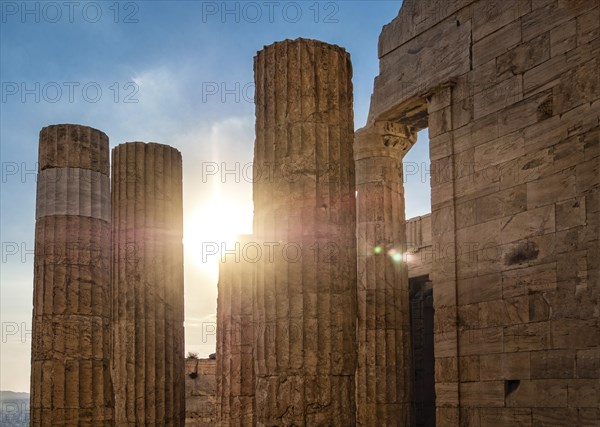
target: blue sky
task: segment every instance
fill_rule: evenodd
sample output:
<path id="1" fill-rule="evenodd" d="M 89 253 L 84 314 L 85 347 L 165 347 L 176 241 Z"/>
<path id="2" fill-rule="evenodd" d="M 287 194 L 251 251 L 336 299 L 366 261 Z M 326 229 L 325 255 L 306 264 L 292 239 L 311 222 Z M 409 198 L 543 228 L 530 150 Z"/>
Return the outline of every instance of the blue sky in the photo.
<path id="1" fill-rule="evenodd" d="M 392 20 L 400 10 L 401 1 L 204 2 L 200 1 L 78 2 L 66 7 L 63 2 L 3 2 L 0 26 L 0 78 L 2 85 L 0 128 L 0 150 L 2 166 L 1 199 L 1 296 L 2 344 L 0 361 L 0 390 L 28 391 L 31 330 L 36 162 L 39 129 L 54 123 L 77 123 L 99 128 L 109 136 L 111 147 L 127 141 L 156 141 L 177 147 L 183 154 L 184 188 L 186 316 L 186 348 L 203 356 L 214 351 L 214 313 L 216 305 L 217 257 L 202 257 L 203 242 L 220 239 L 219 233 L 251 233 L 252 208 L 251 184 L 242 173 L 225 176 L 204 174 L 208 164 L 240 170 L 252 161 L 254 134 L 254 107 L 252 103 L 253 57 L 263 46 L 287 38 L 313 38 L 344 46 L 352 55 L 354 75 L 355 128 L 365 125 L 374 79 L 378 72 L 377 42 L 382 26 Z M 407 218 L 429 212 L 429 182 L 421 173 L 428 162 L 426 132 L 404 160 L 418 166 L 419 173 L 406 178 Z M 226 230 L 214 229 L 212 221 L 223 221 L 223 215 L 230 225 Z"/>

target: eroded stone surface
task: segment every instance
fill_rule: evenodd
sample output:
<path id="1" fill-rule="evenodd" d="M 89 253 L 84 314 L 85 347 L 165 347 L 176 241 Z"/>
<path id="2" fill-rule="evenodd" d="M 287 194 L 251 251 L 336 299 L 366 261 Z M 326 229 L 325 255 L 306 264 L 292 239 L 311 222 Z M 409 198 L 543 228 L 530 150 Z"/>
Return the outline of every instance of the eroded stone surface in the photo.
<path id="1" fill-rule="evenodd" d="M 264 246 L 273 244 L 273 256 L 270 260 L 264 255 L 257 264 L 254 319 L 257 335 L 255 340 L 256 410 L 257 425 L 355 425 L 356 301 L 355 186 L 353 151 L 352 74 L 349 55 L 341 48 L 316 41 L 300 39 L 272 44 L 260 51 L 255 59 L 256 103 L 257 130 L 254 163 L 259 166 L 274 165 L 280 173 L 271 178 L 254 181 L 254 230 L 257 242 Z"/>
<path id="2" fill-rule="evenodd" d="M 218 408 L 216 392 L 216 367 L 217 361 L 213 359 L 201 359 L 187 357 L 185 365 L 185 374 L 186 414 L 185 427 L 212 427 L 218 424 L 217 419 L 217 412 Z"/>
<path id="3" fill-rule="evenodd" d="M 425 0 L 405 2 L 397 18 L 383 29 L 380 39 L 380 75 L 376 78 L 368 125 L 387 120 L 429 130 L 432 197 L 430 263 L 416 268 L 431 269 L 435 315 L 435 359 L 437 426 L 593 424 L 599 417 L 598 402 L 584 396 L 598 396 L 598 371 L 578 355 L 597 353 L 600 341 L 598 272 L 600 195 L 599 153 L 600 79 L 598 57 L 600 50 L 600 11 L 596 0 L 563 1 Z"/>
<path id="4" fill-rule="evenodd" d="M 54 125 L 42 129 L 40 136 L 37 211 L 35 232 L 34 295 L 32 338 L 31 403 L 31 426 L 112 426 L 114 411 L 113 391 L 110 374 L 110 219 L 104 214 L 110 211 L 110 200 L 108 183 L 108 137 L 102 132 L 88 127 L 75 125 Z M 95 177 L 97 186 L 82 185 L 82 176 Z M 66 173 L 68 169 L 76 173 Z"/>
<path id="5" fill-rule="evenodd" d="M 217 312 L 217 423 L 222 427 L 237 426 L 255 426 L 254 408 L 254 394 L 255 384 L 253 351 L 255 336 L 253 309 L 253 293 L 256 259 L 259 254 L 253 236 L 240 236 L 235 245 L 235 253 L 227 255 L 220 263 L 218 289 Z"/>
<path id="6" fill-rule="evenodd" d="M 357 426 L 371 426 L 375 421 L 382 426 L 411 425 L 412 374 L 410 328 L 410 314 L 407 266 L 404 257 L 406 250 L 402 158 L 416 141 L 416 135 L 410 128 L 394 123 L 378 122 L 371 128 L 357 132 L 354 144 L 356 170 L 358 279 L 357 286 L 358 312 L 358 363 L 356 375 L 357 399 Z"/>
<path id="7" fill-rule="evenodd" d="M 113 243 L 112 252 L 113 266 L 112 289 L 113 310 L 113 381 L 115 389 L 115 406 L 116 424 L 120 426 L 158 425 L 167 426 L 181 426 L 185 420 L 184 381 L 184 333 L 182 220 L 182 160 L 179 151 L 166 145 L 152 143 L 132 142 L 117 146 L 112 153 L 112 221 Z"/>

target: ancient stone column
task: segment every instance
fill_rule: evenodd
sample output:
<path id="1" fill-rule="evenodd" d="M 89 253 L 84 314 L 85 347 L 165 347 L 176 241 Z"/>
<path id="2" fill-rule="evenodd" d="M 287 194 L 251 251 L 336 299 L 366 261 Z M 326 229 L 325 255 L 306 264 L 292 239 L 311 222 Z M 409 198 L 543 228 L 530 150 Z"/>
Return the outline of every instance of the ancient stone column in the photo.
<path id="1" fill-rule="evenodd" d="M 110 371 L 110 196 L 108 138 L 103 132 L 85 126 L 63 124 L 44 127 L 40 133 L 36 212 L 31 387 L 31 426 L 112 426 L 114 409 Z"/>
<path id="2" fill-rule="evenodd" d="M 182 219 L 182 159 L 179 151 L 166 145 L 154 143 L 131 142 L 117 146 L 112 152 L 112 172 L 113 294 L 113 380 L 115 388 L 115 416 L 118 426 L 182 426 L 185 418 L 184 389 L 184 329 Z"/>
<path id="3" fill-rule="evenodd" d="M 255 58 L 256 104 L 256 126 L 254 200 L 255 215 L 254 228 L 257 240 L 263 247 L 263 256 L 257 266 L 254 319 L 257 336 L 255 340 L 256 408 L 257 425 L 271 426 L 292 425 L 327 425 L 350 426 L 355 424 L 356 294 L 355 185 L 353 154 L 353 117 L 352 72 L 349 54 L 342 48 L 312 40 L 299 39 L 280 42 L 264 48 Z"/>
<path id="4" fill-rule="evenodd" d="M 254 343 L 253 302 L 254 267 L 262 253 L 262 249 L 254 240 L 251 235 L 241 236 L 231 252 L 222 256 L 219 271 L 217 310 L 217 417 L 220 427 L 236 426 L 254 426 L 254 385 L 253 347 Z"/>
<path id="5" fill-rule="evenodd" d="M 408 273 L 402 254 L 406 249 L 402 158 L 416 140 L 416 134 L 406 127 L 388 122 L 380 122 L 369 128 L 357 132 L 354 145 L 354 154 L 356 170 L 357 208 L 358 295 L 358 364 L 356 376 L 357 398 L 357 426 L 411 426 L 412 375 Z"/>

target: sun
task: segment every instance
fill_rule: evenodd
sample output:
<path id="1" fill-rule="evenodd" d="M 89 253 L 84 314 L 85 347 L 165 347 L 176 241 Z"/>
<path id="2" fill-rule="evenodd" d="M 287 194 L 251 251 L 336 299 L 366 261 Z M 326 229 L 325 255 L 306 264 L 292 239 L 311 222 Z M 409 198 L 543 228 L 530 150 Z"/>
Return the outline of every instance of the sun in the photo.
<path id="1" fill-rule="evenodd" d="M 252 230 L 252 212 L 251 208 L 233 200 L 222 197 L 214 197 L 193 211 L 184 223 L 184 237 L 183 241 L 186 259 L 193 259 L 195 263 L 204 264 L 219 256 L 208 257 L 205 255 L 214 252 L 215 248 L 232 247 L 240 234 L 250 234 Z"/>

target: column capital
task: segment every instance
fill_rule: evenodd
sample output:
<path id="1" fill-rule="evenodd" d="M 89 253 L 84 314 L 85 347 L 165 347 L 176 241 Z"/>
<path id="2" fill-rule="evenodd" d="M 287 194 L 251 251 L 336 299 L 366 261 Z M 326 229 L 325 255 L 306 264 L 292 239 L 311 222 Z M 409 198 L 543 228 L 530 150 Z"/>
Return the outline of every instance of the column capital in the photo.
<path id="1" fill-rule="evenodd" d="M 370 125 L 355 132 L 354 151 L 355 160 L 359 160 L 370 157 L 393 157 L 401 160 L 415 143 L 417 139 L 417 133 L 411 126 L 405 125 L 390 121 L 378 121 Z"/>

